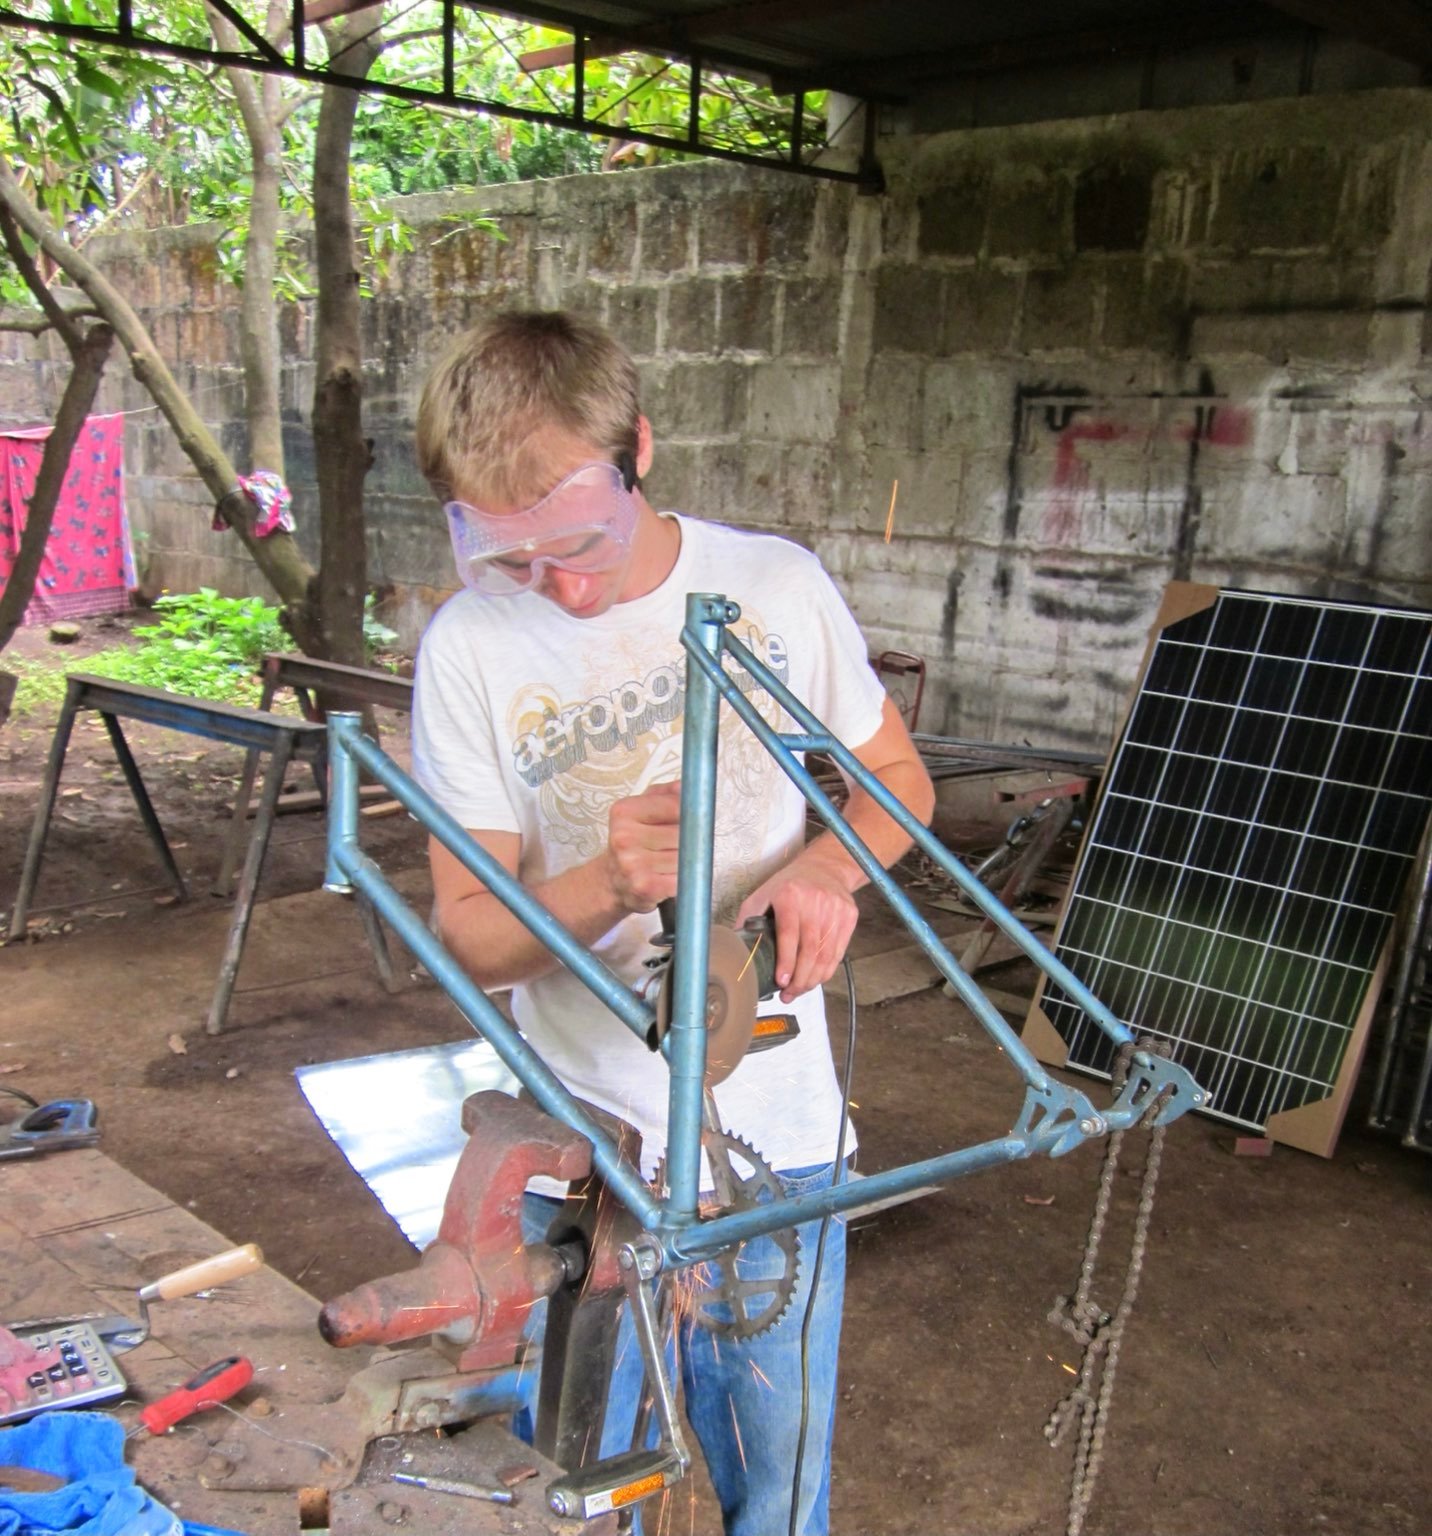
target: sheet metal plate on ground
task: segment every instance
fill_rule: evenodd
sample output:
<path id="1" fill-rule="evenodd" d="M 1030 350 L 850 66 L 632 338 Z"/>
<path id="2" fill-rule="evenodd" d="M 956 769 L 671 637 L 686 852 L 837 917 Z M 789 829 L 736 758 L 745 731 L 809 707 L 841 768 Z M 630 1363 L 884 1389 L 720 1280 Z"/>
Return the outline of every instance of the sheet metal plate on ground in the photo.
<path id="1" fill-rule="evenodd" d="M 435 1238 L 455 1165 L 467 1139 L 461 1127 L 461 1104 L 470 1094 L 491 1088 L 516 1095 L 519 1083 L 484 1040 L 464 1041 L 305 1067 L 296 1072 L 299 1086 L 325 1129 L 407 1238 L 421 1250 Z"/>

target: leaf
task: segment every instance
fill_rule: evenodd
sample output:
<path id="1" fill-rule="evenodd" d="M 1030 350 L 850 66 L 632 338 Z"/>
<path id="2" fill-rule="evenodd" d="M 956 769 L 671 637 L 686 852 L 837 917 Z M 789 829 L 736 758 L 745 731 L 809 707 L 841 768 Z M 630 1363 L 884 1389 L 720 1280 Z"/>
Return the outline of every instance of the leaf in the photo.
<path id="1" fill-rule="evenodd" d="M 182 1036 L 176 1032 L 168 1034 L 166 1042 L 170 1051 L 177 1055 L 187 1054 L 187 1046 Z"/>
<path id="2" fill-rule="evenodd" d="M 91 64 L 79 61 L 75 66 L 75 77 L 79 84 L 85 88 L 115 101 L 125 100 L 128 94 L 118 81 Z"/>

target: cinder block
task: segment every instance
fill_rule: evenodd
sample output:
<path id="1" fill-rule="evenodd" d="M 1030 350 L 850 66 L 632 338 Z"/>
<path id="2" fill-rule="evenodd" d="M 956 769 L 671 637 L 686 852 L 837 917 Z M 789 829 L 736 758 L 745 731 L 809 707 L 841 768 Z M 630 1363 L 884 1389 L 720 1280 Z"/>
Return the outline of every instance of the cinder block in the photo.
<path id="1" fill-rule="evenodd" d="M 604 319 L 606 325 L 635 358 L 655 355 L 657 346 L 658 290 L 652 287 L 621 285 L 607 291 Z"/>
<path id="2" fill-rule="evenodd" d="M 946 274 L 916 266 L 884 266 L 877 272 L 875 302 L 871 342 L 874 351 L 899 351 L 932 354 L 940 347 L 941 321 L 945 304 Z"/>
<path id="3" fill-rule="evenodd" d="M 1014 393 L 1019 376 L 1014 367 L 960 363 L 938 362 L 927 365 L 924 376 L 922 440 L 926 448 L 938 450 L 993 450 L 1006 452 L 1012 428 Z"/>
<path id="4" fill-rule="evenodd" d="M 641 271 L 648 277 L 686 271 L 690 266 L 694 251 L 694 221 L 690 207 L 683 199 L 665 198 L 643 208 L 640 216 L 641 238 Z"/>
<path id="5" fill-rule="evenodd" d="M 1038 262 L 1058 259 L 1070 252 L 1072 229 L 1070 186 L 1067 180 L 1028 166 L 1011 166 L 997 174 L 991 184 L 986 247 L 990 257 L 1008 257 Z"/>
<path id="6" fill-rule="evenodd" d="M 751 201 L 750 215 L 755 225 L 753 257 L 756 265 L 772 264 L 777 266 L 806 265 L 810 258 L 816 221 L 817 189 L 810 181 L 780 177 L 778 173 L 771 173 L 771 180 L 780 183 Z"/>
<path id="7" fill-rule="evenodd" d="M 1188 324 L 1187 267 L 1183 262 L 1172 258 L 1149 260 L 1140 257 L 1112 258 L 1102 265 L 1103 313 L 1099 339 L 1103 346 L 1113 350 L 1143 350 L 1175 355 L 1181 351 Z"/>
<path id="8" fill-rule="evenodd" d="M 841 277 L 834 273 L 824 277 L 787 279 L 784 284 L 781 332 L 781 350 L 783 354 L 813 357 L 832 357 L 838 351 L 841 286 Z"/>
<path id="9" fill-rule="evenodd" d="M 670 441 L 664 434 L 664 422 L 654 419 L 655 451 L 652 469 L 643 482 L 642 490 L 654 507 L 663 510 L 679 510 L 702 516 L 710 515 L 699 493 L 699 478 L 698 467 L 700 448 L 698 443 Z"/>
<path id="10" fill-rule="evenodd" d="M 838 493 L 836 459 L 826 446 L 795 444 L 785 451 L 782 469 L 781 495 L 770 504 L 770 510 L 778 514 L 778 527 L 783 523 L 793 529 L 814 530 L 823 528 L 829 522 Z"/>
<path id="11" fill-rule="evenodd" d="M 843 265 L 850 236 L 852 211 L 859 194 L 851 186 L 835 183 L 823 183 L 817 188 L 813 213 L 813 224 L 810 266 L 813 272 L 837 273 Z"/>
<path id="12" fill-rule="evenodd" d="M 732 361 L 678 362 L 669 369 L 661 402 L 661 430 L 672 436 L 704 438 L 743 431 L 747 419 L 746 394 L 749 369 L 747 365 Z"/>
<path id="13" fill-rule="evenodd" d="M 1025 273 L 980 267 L 948 273 L 943 291 L 944 299 L 939 319 L 939 350 L 944 355 L 1010 351 L 1023 286 L 1026 280 Z"/>
<path id="14" fill-rule="evenodd" d="M 1246 251 L 1284 251 L 1323 248 L 1333 244 L 1347 166 L 1343 154 L 1324 147 L 1305 145 L 1235 151 L 1224 164 L 1218 177 L 1217 200 L 1210 220 L 1209 241 L 1216 245 Z"/>
<path id="15" fill-rule="evenodd" d="M 748 199 L 736 193 L 715 196 L 701 204 L 698 216 L 698 261 L 700 266 L 739 265 L 749 264 L 752 232 L 748 211 Z"/>
<path id="16" fill-rule="evenodd" d="M 1367 312 L 1302 312 L 1253 315 L 1201 315 L 1195 318 L 1191 331 L 1191 347 L 1194 357 L 1211 359 L 1224 355 L 1249 355 L 1279 364 L 1304 361 L 1354 366 L 1367 360 L 1371 317 Z"/>
<path id="17" fill-rule="evenodd" d="M 717 333 L 717 283 L 707 276 L 682 279 L 665 286 L 666 317 L 663 346 L 667 352 L 705 354 L 715 349 Z"/>
<path id="18" fill-rule="evenodd" d="M 1231 314 L 1264 311 L 1287 304 L 1289 263 L 1268 257 L 1250 257 L 1237 261 L 1200 261 L 1190 266 L 1188 274 L 1188 303 L 1192 312 L 1201 315 Z"/>
<path id="19" fill-rule="evenodd" d="M 635 203 L 610 207 L 602 207 L 594 210 L 586 241 L 586 270 L 589 275 L 624 281 L 635 276 L 638 250 L 638 212 Z"/>
<path id="20" fill-rule="evenodd" d="M 1100 287 L 1097 269 L 1086 261 L 1057 271 L 1031 271 L 1026 275 L 1019 325 L 1019 347 L 1024 351 L 1087 349 L 1093 337 Z"/>
<path id="21" fill-rule="evenodd" d="M 839 375 L 836 365 L 787 363 L 783 361 L 757 364 L 751 368 L 750 430 L 753 436 L 790 442 L 829 442 L 835 434 L 839 402 Z"/>
<path id="22" fill-rule="evenodd" d="M 859 420 L 867 443 L 880 446 L 893 446 L 913 451 L 922 447 L 924 364 L 899 354 L 882 354 L 872 359 L 867 375 Z"/>
<path id="23" fill-rule="evenodd" d="M 717 282 L 718 300 L 718 322 L 715 344 L 717 351 L 737 350 L 771 355 L 775 349 L 775 309 L 778 280 L 757 272 L 747 276 L 722 279 Z"/>
<path id="24" fill-rule="evenodd" d="M 991 180 L 988 170 L 981 166 L 967 171 L 960 177 L 927 193 L 919 199 L 919 250 L 922 255 L 948 257 L 978 257 L 982 251 L 990 198 Z"/>

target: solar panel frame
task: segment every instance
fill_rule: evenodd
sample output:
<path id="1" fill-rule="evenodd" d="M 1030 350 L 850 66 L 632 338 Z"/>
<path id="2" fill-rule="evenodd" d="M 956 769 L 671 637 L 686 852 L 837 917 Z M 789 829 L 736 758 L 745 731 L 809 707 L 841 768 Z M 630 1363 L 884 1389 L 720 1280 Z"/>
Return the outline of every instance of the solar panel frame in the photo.
<path id="1" fill-rule="evenodd" d="M 1432 805 L 1432 615 L 1417 610 L 1173 583 L 1168 591 L 1082 847 L 1055 940 L 1055 953 L 1138 1034 L 1169 1040 L 1174 1057 L 1211 1093 L 1210 1114 L 1328 1155 L 1336 1140 L 1385 964 L 1394 920 Z M 1025 1037 L 1044 1060 L 1108 1077 L 1113 1051 L 1056 984 L 1045 981 L 1026 1021 Z"/>

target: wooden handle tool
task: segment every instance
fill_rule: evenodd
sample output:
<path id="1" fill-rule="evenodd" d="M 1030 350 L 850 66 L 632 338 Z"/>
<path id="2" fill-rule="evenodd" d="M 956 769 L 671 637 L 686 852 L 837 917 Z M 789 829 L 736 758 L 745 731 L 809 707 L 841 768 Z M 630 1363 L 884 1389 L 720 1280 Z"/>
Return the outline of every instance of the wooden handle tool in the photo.
<path id="1" fill-rule="evenodd" d="M 262 1252 L 257 1244 L 250 1243 L 198 1262 L 166 1275 L 144 1287 L 138 1292 L 141 1302 L 176 1299 L 223 1284 L 261 1268 L 264 1261 Z"/>

